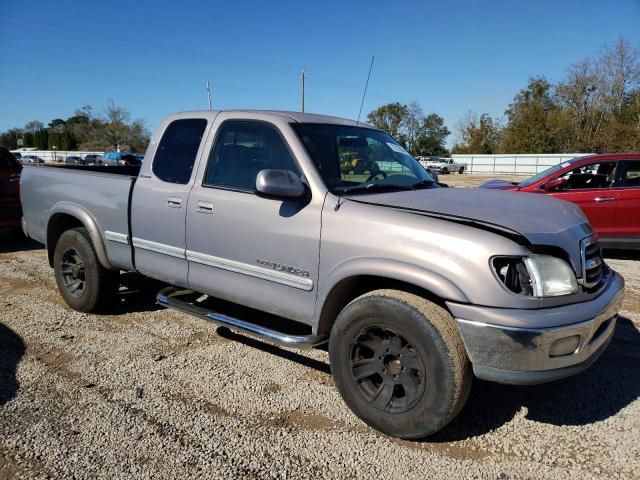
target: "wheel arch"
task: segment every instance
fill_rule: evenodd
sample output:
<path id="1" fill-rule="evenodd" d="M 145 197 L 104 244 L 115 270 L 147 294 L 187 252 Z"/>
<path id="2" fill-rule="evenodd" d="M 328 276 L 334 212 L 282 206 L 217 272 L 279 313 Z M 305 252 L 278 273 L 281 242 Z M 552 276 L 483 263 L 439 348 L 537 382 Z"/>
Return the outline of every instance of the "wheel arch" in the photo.
<path id="1" fill-rule="evenodd" d="M 106 250 L 100 231 L 94 218 L 89 212 L 79 205 L 69 202 L 58 202 L 49 212 L 46 233 L 46 245 L 49 264 L 53 268 L 53 259 L 55 248 L 59 238 L 65 231 L 73 228 L 84 227 L 88 232 L 98 259 L 102 266 L 108 269 L 113 269 L 109 261 Z"/>
<path id="2" fill-rule="evenodd" d="M 389 288 L 415 293 L 446 308 L 445 300 L 451 300 L 462 303 L 469 303 L 469 299 L 458 286 L 440 274 L 406 263 L 392 260 L 384 261 L 372 258 L 360 258 L 341 264 L 334 269 L 321 284 L 326 286 L 320 289 L 318 299 L 314 321 L 314 329 L 316 334 L 328 334 L 338 314 L 349 302 L 363 294 L 373 290 Z"/>

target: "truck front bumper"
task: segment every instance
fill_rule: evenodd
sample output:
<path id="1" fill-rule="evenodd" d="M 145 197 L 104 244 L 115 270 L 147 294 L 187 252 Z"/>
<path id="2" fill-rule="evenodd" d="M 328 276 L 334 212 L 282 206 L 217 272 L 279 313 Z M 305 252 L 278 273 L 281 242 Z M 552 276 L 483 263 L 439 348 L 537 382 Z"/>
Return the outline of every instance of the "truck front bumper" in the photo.
<path id="1" fill-rule="evenodd" d="M 510 384 L 536 384 L 555 380 L 579 373 L 591 365 L 605 349 L 613 336 L 618 312 L 622 303 L 624 291 L 624 281 L 619 274 L 611 271 L 604 290 L 595 298 L 586 302 L 545 309 L 525 310 L 493 308 L 447 302 L 448 307 L 455 317 L 476 376 L 481 379 Z M 534 327 L 541 324 L 546 325 L 543 329 Z"/>

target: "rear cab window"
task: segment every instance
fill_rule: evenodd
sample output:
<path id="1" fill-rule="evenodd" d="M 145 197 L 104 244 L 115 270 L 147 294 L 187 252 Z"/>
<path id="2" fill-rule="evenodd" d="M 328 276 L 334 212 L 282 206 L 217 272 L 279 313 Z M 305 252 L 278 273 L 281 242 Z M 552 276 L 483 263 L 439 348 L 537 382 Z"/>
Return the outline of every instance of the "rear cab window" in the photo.
<path id="1" fill-rule="evenodd" d="M 196 158 L 207 124 L 207 119 L 181 119 L 171 122 L 164 132 L 153 159 L 152 168 L 154 175 L 164 182 L 180 184 L 187 184 L 191 177 Z"/>

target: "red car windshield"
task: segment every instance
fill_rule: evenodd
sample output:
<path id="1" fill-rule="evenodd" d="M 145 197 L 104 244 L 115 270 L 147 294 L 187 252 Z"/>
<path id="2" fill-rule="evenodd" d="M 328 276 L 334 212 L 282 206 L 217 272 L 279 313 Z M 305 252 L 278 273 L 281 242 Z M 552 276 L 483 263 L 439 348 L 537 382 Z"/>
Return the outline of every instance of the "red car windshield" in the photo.
<path id="1" fill-rule="evenodd" d="M 522 181 L 517 184 L 518 187 L 526 187 L 535 183 L 550 175 L 556 173 L 581 159 L 583 157 L 576 157 L 569 160 L 553 166 L 537 174 Z"/>

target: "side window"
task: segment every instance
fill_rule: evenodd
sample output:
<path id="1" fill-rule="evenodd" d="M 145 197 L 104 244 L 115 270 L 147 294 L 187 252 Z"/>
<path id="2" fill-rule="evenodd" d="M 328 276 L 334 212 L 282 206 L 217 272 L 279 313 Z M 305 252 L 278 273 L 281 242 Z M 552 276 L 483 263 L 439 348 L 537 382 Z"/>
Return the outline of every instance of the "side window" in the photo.
<path id="1" fill-rule="evenodd" d="M 207 124 L 206 119 L 184 119 L 173 121 L 166 129 L 156 151 L 152 166 L 153 173 L 162 180 L 170 183 L 185 184 L 189 182 L 198 150 Z"/>
<path id="2" fill-rule="evenodd" d="M 595 163 L 582 165 L 571 170 L 558 178 L 566 180 L 557 188 L 561 190 L 601 189 L 611 187 L 615 179 L 616 167 L 617 163 L 612 161 Z"/>
<path id="3" fill-rule="evenodd" d="M 627 186 L 640 187 L 640 160 L 634 161 L 626 161 L 626 171 L 625 176 L 622 180 L 622 186 Z"/>
<path id="4" fill-rule="evenodd" d="M 284 169 L 299 173 L 298 168 L 284 141 L 275 128 L 265 123 L 248 121 L 228 121 L 223 123 L 210 156 L 204 183 L 208 186 L 217 186 L 255 192 L 256 175 L 263 169 Z"/>

